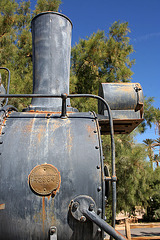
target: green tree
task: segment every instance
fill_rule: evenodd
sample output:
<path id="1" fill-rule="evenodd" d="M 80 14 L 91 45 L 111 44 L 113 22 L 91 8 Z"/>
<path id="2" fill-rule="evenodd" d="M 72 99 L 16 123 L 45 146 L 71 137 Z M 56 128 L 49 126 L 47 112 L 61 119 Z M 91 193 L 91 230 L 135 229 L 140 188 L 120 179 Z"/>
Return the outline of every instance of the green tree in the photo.
<path id="1" fill-rule="evenodd" d="M 146 98 L 145 96 L 144 101 L 144 120 L 142 124 L 138 127 L 139 132 L 141 133 L 145 132 L 148 126 L 151 128 L 153 124 L 157 124 L 156 125 L 159 130 L 160 114 L 160 110 L 156 108 L 153 106 L 154 100 L 154 99 L 155 98 L 151 97 Z"/>
<path id="2" fill-rule="evenodd" d="M 129 32 L 128 23 L 115 22 L 111 27 L 109 31 L 108 36 L 106 36 L 104 31 L 98 31 L 97 33 L 93 33 L 91 36 L 86 39 L 80 39 L 79 43 L 75 45 L 72 49 L 71 60 L 71 92 L 82 93 L 87 93 L 98 94 L 99 84 L 103 82 L 126 82 L 130 81 L 133 73 L 131 70 L 131 66 L 134 64 L 134 60 L 130 60 L 130 54 L 134 51 L 132 45 L 129 44 L 129 38 L 126 36 Z M 82 106 L 79 101 L 79 100 L 75 99 L 74 103 L 80 110 Z M 89 103 L 90 107 L 95 110 L 95 103 L 94 105 L 90 99 Z M 88 100 L 87 103 L 88 106 Z"/>
<path id="3" fill-rule="evenodd" d="M 145 139 L 147 140 L 143 140 L 143 143 L 146 145 L 147 149 L 148 156 L 150 160 L 151 167 L 153 170 L 153 163 L 154 159 L 153 146 L 154 140 L 152 139 Z"/>
<path id="4" fill-rule="evenodd" d="M 148 203 L 147 201 L 150 195 L 150 186 L 152 171 L 146 159 L 147 154 L 144 150 L 144 146 L 135 144 L 133 133 L 129 135 L 119 135 L 115 136 L 116 156 L 116 164 L 117 186 L 117 213 L 123 210 L 133 214 L 134 208 L 136 205 L 140 205 L 146 207 Z M 103 145 L 104 153 L 106 157 L 105 161 L 107 165 L 111 170 L 110 157 L 110 148 L 109 139 L 105 137 L 103 140 Z M 109 199 L 109 206 L 111 203 L 111 199 Z"/>
<path id="5" fill-rule="evenodd" d="M 11 72 L 11 80 L 10 93 L 32 93 L 32 49 L 31 24 L 31 20 L 35 14 L 46 11 L 58 11 L 58 7 L 61 2 L 60 0 L 38 0 L 35 9 L 34 13 L 31 13 L 30 4 L 30 0 L 22 1 L 18 4 L 15 0 L 1 0 L 1 4 L 0 7 L 1 11 L 0 18 L 0 66 L 3 66 L 9 68 Z M 31 99 L 9 99 L 9 104 L 16 106 L 20 110 L 29 105 Z M 7 82 L 7 73 L 4 71 L 2 71 L 2 80 L 6 88 Z"/>
<path id="6" fill-rule="evenodd" d="M 150 197 L 148 198 L 148 202 L 147 211 L 144 217 L 144 220 L 149 221 L 159 221 L 160 219 L 160 187 L 160 168 L 156 168 L 153 173 L 152 176 L 152 181 L 150 185 Z"/>
<path id="7" fill-rule="evenodd" d="M 61 0 L 37 0 L 37 3 L 36 8 L 34 12 L 35 16 L 36 15 L 42 12 L 49 11 L 53 11 L 58 12 L 59 6 L 61 4 Z"/>

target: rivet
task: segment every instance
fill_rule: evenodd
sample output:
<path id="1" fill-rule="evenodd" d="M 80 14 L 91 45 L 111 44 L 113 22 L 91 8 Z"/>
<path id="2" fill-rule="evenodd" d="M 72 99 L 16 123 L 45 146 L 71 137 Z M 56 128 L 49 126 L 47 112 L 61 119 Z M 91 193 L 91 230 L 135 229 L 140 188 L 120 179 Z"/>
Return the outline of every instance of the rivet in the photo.
<path id="1" fill-rule="evenodd" d="M 79 205 L 79 203 L 78 202 L 74 202 L 73 204 L 73 208 L 77 209 Z"/>
<path id="2" fill-rule="evenodd" d="M 94 204 L 90 204 L 89 209 L 89 211 L 93 211 L 94 207 Z"/>
<path id="3" fill-rule="evenodd" d="M 81 222 L 85 222 L 86 221 L 86 217 L 85 216 L 81 216 L 80 220 Z"/>
<path id="4" fill-rule="evenodd" d="M 51 114 L 49 112 L 47 115 L 47 118 L 50 118 L 51 116 Z"/>
<path id="5" fill-rule="evenodd" d="M 100 208 L 98 208 L 97 212 L 98 216 L 101 212 L 102 214 L 102 209 Z"/>
<path id="6" fill-rule="evenodd" d="M 102 188 L 100 186 L 97 188 L 98 192 L 101 191 Z"/>
<path id="7" fill-rule="evenodd" d="M 50 235 L 54 235 L 52 234 L 56 233 L 56 229 L 54 228 L 50 228 Z"/>
<path id="8" fill-rule="evenodd" d="M 100 169 L 100 167 L 101 166 L 97 165 L 97 169 Z"/>
<path id="9" fill-rule="evenodd" d="M 56 230 L 55 229 L 51 229 L 51 234 L 54 234 Z"/>
<path id="10" fill-rule="evenodd" d="M 99 228 L 96 230 L 99 232 L 101 232 L 101 229 Z"/>
<path id="11" fill-rule="evenodd" d="M 99 147 L 97 146 L 95 146 L 95 149 L 99 149 Z"/>

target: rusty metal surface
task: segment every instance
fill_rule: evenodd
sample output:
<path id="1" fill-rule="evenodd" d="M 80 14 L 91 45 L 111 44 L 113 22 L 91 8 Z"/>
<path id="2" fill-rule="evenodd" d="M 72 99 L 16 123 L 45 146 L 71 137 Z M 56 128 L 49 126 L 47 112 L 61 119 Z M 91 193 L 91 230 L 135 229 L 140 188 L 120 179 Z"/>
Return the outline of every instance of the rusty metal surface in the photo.
<path id="1" fill-rule="evenodd" d="M 53 165 L 49 164 L 41 164 L 43 165 L 39 165 L 32 169 L 32 170 L 29 176 L 29 183 L 32 190 L 36 193 L 43 196 L 46 196 L 54 192 L 54 196 L 56 192 L 56 190 L 60 188 L 60 174 L 58 170 Z"/>
<path id="2" fill-rule="evenodd" d="M 57 236 L 59 240 L 72 240 L 91 239 L 98 240 L 103 239 L 103 233 L 98 231 L 97 226 L 88 220 L 84 223 L 78 222 L 69 213 L 68 208 L 70 201 L 77 196 L 84 194 L 92 197 L 96 203 L 97 208 L 101 210 L 100 216 L 102 217 L 104 213 L 104 184 L 102 175 L 103 171 L 101 148 L 97 125 L 95 117 L 92 113 L 70 113 L 68 119 L 60 119 L 60 113 L 52 114 L 27 112 L 21 113 L 12 112 L 5 120 L 5 123 L 1 137 L 2 141 L 0 145 L 0 160 L 1 164 L 0 173 L 0 203 L 5 204 L 5 208 L 0 213 L 0 239 L 25 240 L 31 240 L 36 239 L 43 240 L 48 239 L 48 231 L 51 226 L 57 227 Z M 34 167 L 45 163 L 53 165 L 60 172 L 61 178 L 61 184 L 55 195 L 50 194 L 46 196 L 42 196 L 33 193 L 28 182 L 28 176 Z"/>
<path id="3" fill-rule="evenodd" d="M 112 111 L 113 122 L 114 126 L 114 133 L 117 134 L 128 134 L 134 130 L 143 120 L 143 92 L 140 84 L 138 83 L 102 83 L 99 90 L 99 95 L 105 99 L 109 105 Z M 106 109 L 104 104 L 102 104 L 99 100 L 98 104 L 98 108 L 99 116 L 98 114 L 99 122 L 99 123 L 101 127 L 101 134 L 104 135 L 109 134 L 108 121 L 108 113 Z"/>
<path id="4" fill-rule="evenodd" d="M 132 132 L 143 120 L 144 119 L 113 119 L 114 130 L 114 134 L 128 134 Z M 99 123 L 101 130 L 101 134 L 104 135 L 109 135 L 110 133 L 109 122 L 107 118 L 106 120 L 103 116 L 103 118 L 99 118 Z"/>
<path id="5" fill-rule="evenodd" d="M 112 111 L 113 110 L 135 110 L 137 106 L 137 103 L 143 103 L 143 92 L 140 84 L 138 83 L 102 83 L 100 86 L 99 92 L 99 96 L 103 97 L 108 103 Z M 102 105 L 99 101 L 99 113 L 102 115 L 105 109 L 104 105 Z M 138 91 L 136 90 L 139 89 Z"/>
<path id="6" fill-rule="evenodd" d="M 4 210 L 5 208 L 5 204 L 0 204 L 0 210 Z"/>

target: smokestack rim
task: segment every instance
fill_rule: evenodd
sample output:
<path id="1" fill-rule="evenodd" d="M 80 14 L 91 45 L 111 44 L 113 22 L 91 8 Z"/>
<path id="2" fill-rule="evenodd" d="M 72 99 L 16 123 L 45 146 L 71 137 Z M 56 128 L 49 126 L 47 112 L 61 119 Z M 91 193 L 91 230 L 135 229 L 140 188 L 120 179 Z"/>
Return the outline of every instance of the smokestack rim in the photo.
<path id="1" fill-rule="evenodd" d="M 45 11 L 47 12 L 42 12 L 37 15 L 33 18 L 31 22 L 31 26 L 32 26 L 32 22 L 38 17 L 45 14 L 51 14 L 58 15 L 67 19 L 71 24 L 71 25 L 73 29 L 73 25 L 71 20 L 66 16 L 65 15 L 58 12 L 50 11 Z"/>

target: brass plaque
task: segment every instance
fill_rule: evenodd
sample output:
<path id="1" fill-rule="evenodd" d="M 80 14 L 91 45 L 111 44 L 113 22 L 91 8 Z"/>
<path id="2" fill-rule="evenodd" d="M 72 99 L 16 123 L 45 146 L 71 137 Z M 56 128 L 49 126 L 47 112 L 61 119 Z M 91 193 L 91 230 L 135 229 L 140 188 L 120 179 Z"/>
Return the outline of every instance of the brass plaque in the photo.
<path id="1" fill-rule="evenodd" d="M 47 164 L 44 164 L 34 167 L 29 176 L 29 183 L 32 190 L 36 193 L 40 195 L 45 196 L 51 194 L 52 192 L 56 193 L 56 192 L 60 187 L 60 174 L 56 167 L 52 166 L 54 165 Z"/>

